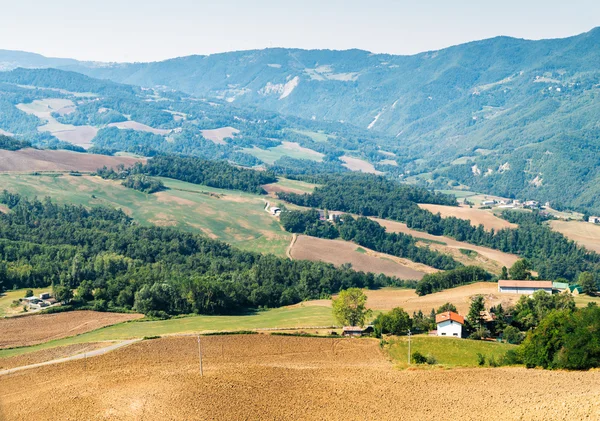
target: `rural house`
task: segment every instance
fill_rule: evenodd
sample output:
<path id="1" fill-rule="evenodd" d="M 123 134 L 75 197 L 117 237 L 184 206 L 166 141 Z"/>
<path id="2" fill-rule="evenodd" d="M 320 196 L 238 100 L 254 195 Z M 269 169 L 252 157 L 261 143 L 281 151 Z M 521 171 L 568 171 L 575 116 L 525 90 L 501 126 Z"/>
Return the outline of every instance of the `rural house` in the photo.
<path id="1" fill-rule="evenodd" d="M 530 295 L 536 292 L 541 290 L 546 292 L 552 294 L 553 289 L 553 285 L 552 281 L 530 281 L 508 280 L 498 280 L 498 291 L 501 293 L 508 293 L 525 294 Z"/>
<path id="2" fill-rule="evenodd" d="M 436 315 L 437 336 L 446 336 L 462 338 L 462 327 L 464 324 L 464 317 L 452 311 L 449 311 Z"/>
<path id="3" fill-rule="evenodd" d="M 357 326 L 347 326 L 343 327 L 343 336 L 355 336 L 359 337 L 373 332 L 373 326 L 368 326 L 364 328 Z"/>
<path id="4" fill-rule="evenodd" d="M 591 223 L 596 224 L 600 224 L 600 217 L 594 216 L 590 216 L 588 221 Z"/>
<path id="5" fill-rule="evenodd" d="M 570 285 L 569 288 L 570 293 L 573 295 L 578 295 L 582 293 L 582 288 L 578 285 Z"/>

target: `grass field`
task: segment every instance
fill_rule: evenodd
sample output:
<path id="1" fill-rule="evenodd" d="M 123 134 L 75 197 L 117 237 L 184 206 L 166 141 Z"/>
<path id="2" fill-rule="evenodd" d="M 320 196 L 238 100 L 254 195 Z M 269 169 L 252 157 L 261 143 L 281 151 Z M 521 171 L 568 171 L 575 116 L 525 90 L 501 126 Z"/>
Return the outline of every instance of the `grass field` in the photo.
<path id="1" fill-rule="evenodd" d="M 295 305 L 297 306 L 286 307 L 263 311 L 247 315 L 223 316 L 192 316 L 161 321 L 151 321 L 123 323 L 68 338 L 50 341 L 42 344 L 28 347 L 0 350 L 0 358 L 8 357 L 55 347 L 82 343 L 118 340 L 184 333 L 192 333 L 218 331 L 232 331 L 258 329 L 330 326 L 335 324 L 330 307 Z"/>
<path id="2" fill-rule="evenodd" d="M 99 177 L 85 176 L 75 177 L 67 175 L 50 176 L 46 175 L 39 176 L 8 174 L 1 174 L 0 183 L 10 191 L 17 192 L 30 197 L 42 197 L 49 196 L 58 201 L 84 205 L 106 205 L 122 209 L 136 220 L 145 225 L 176 226 L 189 231 L 199 231 L 211 237 L 220 239 L 242 249 L 270 253 L 280 256 L 285 256 L 285 251 L 291 240 L 291 234 L 283 231 L 277 220 L 264 211 L 265 202 L 262 196 L 228 190 L 216 189 L 170 179 L 162 179 L 169 190 L 151 195 L 123 187 L 118 181 L 103 180 Z"/>
<path id="3" fill-rule="evenodd" d="M 324 133 L 317 132 L 305 130 L 300 130 L 292 129 L 290 131 L 303 135 L 310 137 L 313 141 L 323 143 L 328 142 L 329 138 L 333 138 L 334 140 L 335 136 L 333 135 L 328 135 Z"/>
<path id="4" fill-rule="evenodd" d="M 22 312 L 22 305 L 14 308 L 10 306 L 14 301 L 24 297 L 27 289 L 16 289 L 18 290 L 7 291 L 0 295 L 0 317 L 20 313 Z M 47 292 L 51 290 L 51 288 L 32 288 L 34 295 L 39 296 L 39 294 L 43 292 Z"/>
<path id="5" fill-rule="evenodd" d="M 478 367 L 478 361 L 477 354 L 480 353 L 488 357 L 493 357 L 496 361 L 510 349 L 515 349 L 516 346 L 504 343 L 473 340 L 422 335 L 416 335 L 411 337 L 411 354 L 417 351 L 426 356 L 431 355 L 435 357 L 439 364 L 448 367 Z M 387 350 L 394 361 L 400 368 L 408 368 L 408 337 L 400 337 L 391 340 Z"/>
<path id="6" fill-rule="evenodd" d="M 252 148 L 244 148 L 243 151 L 256 157 L 268 164 L 273 164 L 275 161 L 284 156 L 288 156 L 294 158 L 311 160 L 321 162 L 324 155 L 320 153 L 310 149 L 302 147 L 298 143 L 284 141 L 281 145 L 267 149 L 262 149 L 255 146 Z"/>

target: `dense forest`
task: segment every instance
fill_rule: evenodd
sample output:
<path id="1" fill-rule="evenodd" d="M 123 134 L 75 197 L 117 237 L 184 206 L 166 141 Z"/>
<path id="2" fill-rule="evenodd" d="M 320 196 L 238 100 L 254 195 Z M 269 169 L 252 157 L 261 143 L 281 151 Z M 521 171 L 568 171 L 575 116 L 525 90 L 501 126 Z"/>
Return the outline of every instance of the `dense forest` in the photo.
<path id="1" fill-rule="evenodd" d="M 489 247 L 528 258 L 541 277 L 547 279 L 563 278 L 573 281 L 583 272 L 588 271 L 600 275 L 600 255 L 579 246 L 545 224 L 545 218 L 539 214 L 514 211 L 505 211 L 502 216 L 511 222 L 518 224 L 519 228 L 486 231 L 482 225 L 474 228 L 469 221 L 452 217 L 445 218 L 418 207 L 416 203 L 429 203 L 452 204 L 453 198 L 426 190 L 399 184 L 381 177 L 338 176 L 326 179 L 325 186 L 317 187 L 312 194 L 278 193 L 279 198 L 298 205 L 354 213 L 364 216 L 372 216 L 391 219 L 406 223 L 408 227 L 435 235 L 443 235 L 473 244 Z"/>
<path id="2" fill-rule="evenodd" d="M 222 242 L 170 228 L 140 227 L 121 211 L 103 207 L 86 208 L 72 205 L 59 206 L 50 200 L 32 200 L 4 191 L 0 196 L 0 202 L 11 208 L 7 214 L 0 213 L 0 288 L 41 287 L 51 285 L 82 289 L 82 294 L 75 297 L 80 301 L 88 301 L 99 308 L 135 309 L 148 314 L 177 314 L 193 312 L 207 314 L 234 313 L 250 308 L 280 306 L 329 295 L 348 287 L 375 287 L 389 284 L 394 280 L 382 275 L 367 274 L 318 262 L 296 261 L 237 250 Z"/>
<path id="3" fill-rule="evenodd" d="M 466 284 L 477 282 L 487 281 L 491 279 L 491 275 L 481 268 L 474 266 L 469 266 L 467 267 L 461 267 L 453 270 L 425 275 L 418 283 L 416 287 L 416 293 L 421 296 Z"/>
<path id="4" fill-rule="evenodd" d="M 435 268 L 444 270 L 453 269 L 461 265 L 450 256 L 430 249 L 426 247 L 420 247 L 416 245 L 417 241 L 414 237 L 401 233 L 387 233 L 381 225 L 365 217 L 354 218 L 348 214 L 335 218 L 338 223 L 320 220 L 319 212 L 313 209 L 305 212 L 299 211 L 282 211 L 280 218 L 281 222 L 285 229 L 290 232 L 331 239 L 340 238 L 377 251 L 399 257 L 409 259 L 415 262 L 425 264 Z"/>

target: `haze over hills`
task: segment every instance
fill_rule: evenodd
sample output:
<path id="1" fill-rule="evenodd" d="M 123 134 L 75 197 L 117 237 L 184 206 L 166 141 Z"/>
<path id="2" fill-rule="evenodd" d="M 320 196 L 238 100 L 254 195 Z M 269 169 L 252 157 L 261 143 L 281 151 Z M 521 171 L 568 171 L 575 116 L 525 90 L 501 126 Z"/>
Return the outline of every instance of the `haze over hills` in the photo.
<path id="1" fill-rule="evenodd" d="M 600 90 L 600 27 L 571 38 L 536 41 L 499 37 L 412 56 L 381 55 L 358 50 L 340 51 L 319 50 L 271 49 L 185 57 L 153 63 L 109 64 L 42 59 L 36 55 L 23 55 L 20 63 L 18 55 L 0 52 L 0 62 L 23 67 L 58 67 L 113 81 L 147 87 L 164 87 L 237 107 L 255 107 L 318 122 L 342 122 L 359 139 L 371 134 L 395 145 L 397 173 L 414 176 L 423 183 L 440 188 L 461 184 L 476 190 L 512 197 L 532 197 L 555 204 L 600 211 L 598 180 L 600 129 L 597 122 L 600 104 L 595 98 Z M 372 154 L 359 154 L 374 162 Z"/>

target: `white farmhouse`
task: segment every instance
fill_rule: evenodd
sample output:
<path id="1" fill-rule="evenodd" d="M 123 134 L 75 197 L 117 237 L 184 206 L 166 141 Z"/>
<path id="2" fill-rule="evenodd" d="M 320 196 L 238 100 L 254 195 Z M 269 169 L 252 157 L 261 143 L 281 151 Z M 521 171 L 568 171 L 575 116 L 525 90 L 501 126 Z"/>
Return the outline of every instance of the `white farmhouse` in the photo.
<path id="1" fill-rule="evenodd" d="M 552 281 L 530 281 L 508 280 L 498 280 L 498 291 L 501 293 L 511 293 L 531 295 L 537 291 L 541 290 L 546 292 L 552 295 L 553 285 Z"/>
<path id="2" fill-rule="evenodd" d="M 437 332 L 437 336 L 446 336 L 462 338 L 462 327 L 464 324 L 464 317 L 452 311 L 449 311 L 436 315 Z"/>

